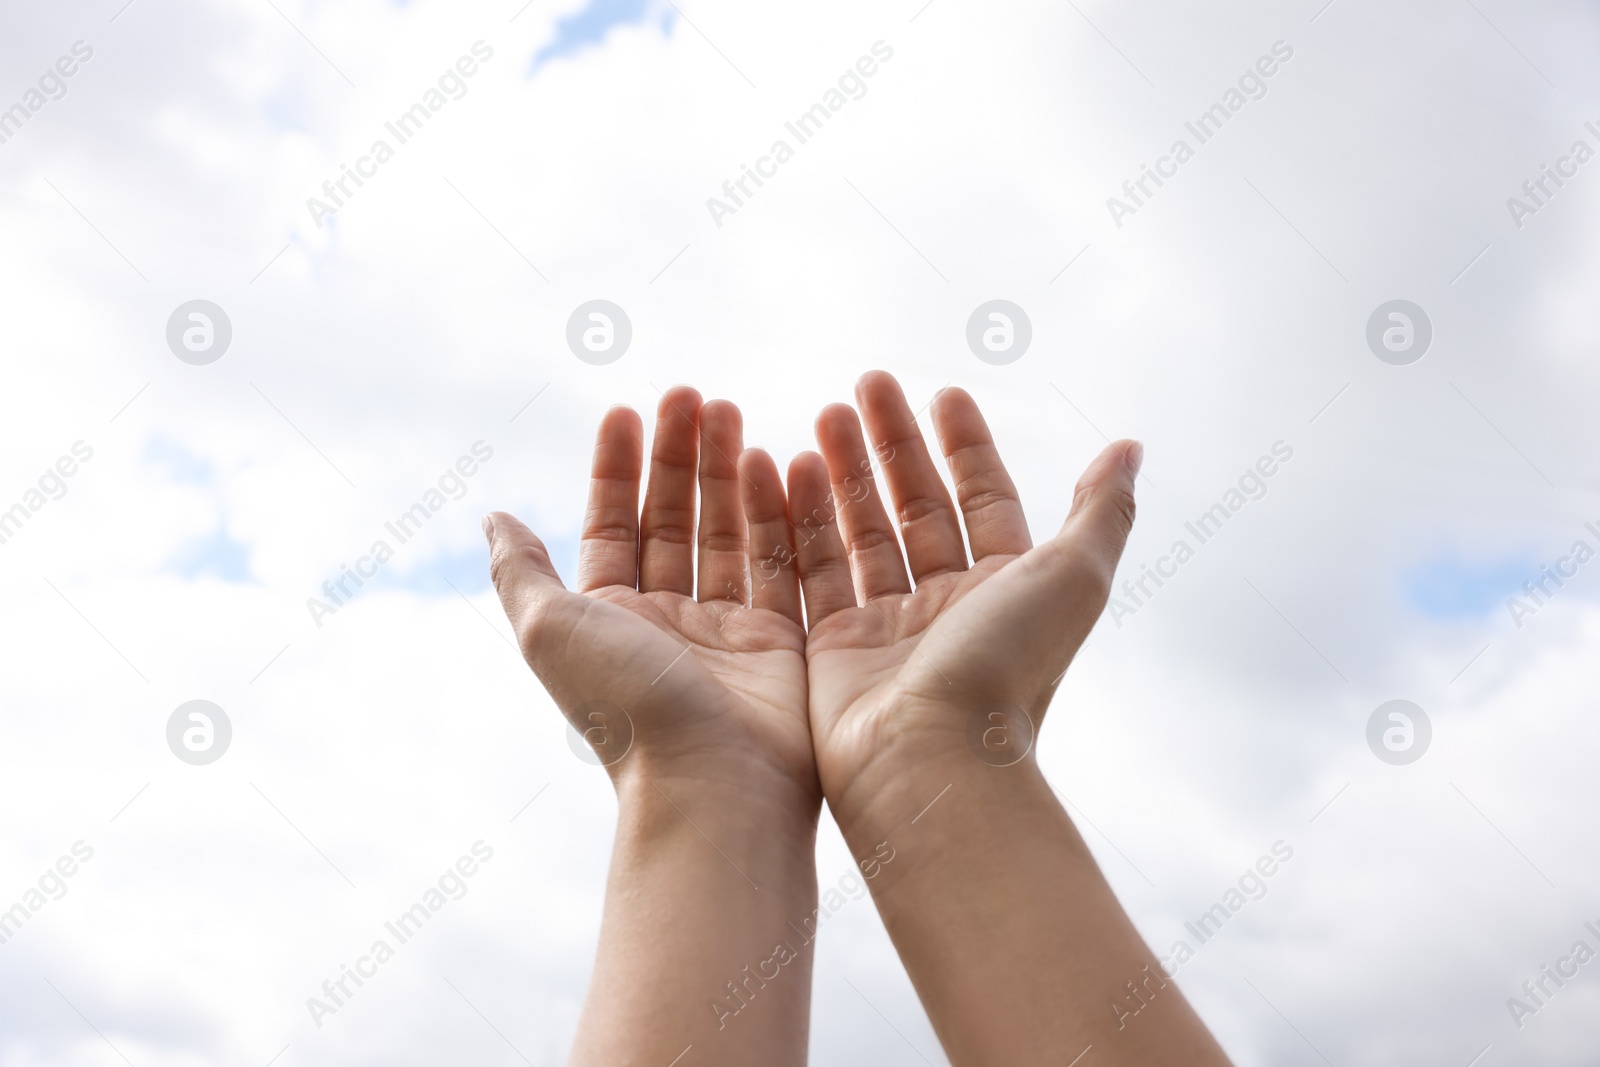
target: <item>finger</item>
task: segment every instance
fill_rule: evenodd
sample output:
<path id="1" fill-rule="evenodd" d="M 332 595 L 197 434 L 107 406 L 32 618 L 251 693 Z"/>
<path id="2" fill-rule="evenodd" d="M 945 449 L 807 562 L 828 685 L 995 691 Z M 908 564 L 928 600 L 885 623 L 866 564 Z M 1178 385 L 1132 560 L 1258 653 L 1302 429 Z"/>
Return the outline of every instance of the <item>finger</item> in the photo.
<path id="1" fill-rule="evenodd" d="M 664 394 L 658 407 L 649 478 L 640 526 L 639 589 L 644 592 L 665 591 L 691 596 L 694 592 L 694 511 L 701 398 L 698 392 L 689 387 L 675 387 Z"/>
<path id="2" fill-rule="evenodd" d="M 839 531 L 826 461 L 815 452 L 803 452 L 791 462 L 788 473 L 789 513 L 809 630 L 813 629 L 825 618 L 837 611 L 857 605 L 848 558 Z"/>
<path id="3" fill-rule="evenodd" d="M 777 612 L 804 627 L 797 564 L 784 485 L 773 458 L 763 450 L 751 448 L 743 453 L 738 464 L 741 480 L 743 510 L 748 527 L 748 545 L 752 607 Z"/>
<path id="4" fill-rule="evenodd" d="M 1003 650 L 1011 669 L 999 676 L 979 669 L 970 653 L 971 634 L 933 627 L 918 648 L 930 661 L 944 663 L 961 691 L 988 699 L 1006 699 L 1041 708 L 1106 607 L 1116 567 L 1134 518 L 1134 480 L 1142 451 L 1134 441 L 1119 441 L 1107 447 L 1089 466 L 1078 482 L 1072 510 L 1058 534 L 1004 567 L 970 595 L 985 619 L 983 636 L 986 647 Z"/>
<path id="5" fill-rule="evenodd" d="M 580 539 L 577 589 L 582 592 L 613 585 L 636 587 L 638 563 L 638 504 L 642 462 L 642 425 L 636 412 L 622 406 L 609 410 L 598 428 L 592 464 L 590 492 Z"/>
<path id="6" fill-rule="evenodd" d="M 862 414 L 884 471 L 899 523 L 912 576 L 918 583 L 938 574 L 967 569 L 967 556 L 957 515 L 944 483 L 931 459 L 921 431 L 897 381 L 886 372 L 869 372 L 858 381 L 857 394 Z"/>
<path id="7" fill-rule="evenodd" d="M 863 602 L 887 595 L 912 591 L 896 536 L 877 491 L 856 411 L 846 405 L 836 404 L 824 409 L 818 418 L 816 430 L 842 528 L 842 534 L 857 591 Z"/>
<path id="8" fill-rule="evenodd" d="M 1000 458 L 984 418 L 972 397 L 960 388 L 944 389 L 935 397 L 932 408 L 935 427 L 953 479 L 974 561 L 996 554 L 1022 554 L 1032 546 L 1024 513 L 1014 484 Z"/>
<path id="9" fill-rule="evenodd" d="M 718 400 L 704 405 L 701 409 L 699 463 L 700 518 L 698 533 L 698 601 L 730 600 L 743 605 L 747 600 L 745 515 L 742 507 L 737 460 L 743 450 L 741 414 L 731 402 Z"/>
<path id="10" fill-rule="evenodd" d="M 521 643 L 530 631 L 530 624 L 539 614 L 543 606 L 558 598 L 564 587 L 552 564 L 544 544 L 530 529 L 514 517 L 504 512 L 492 512 L 483 519 L 484 532 L 490 547 L 490 574 L 503 608 Z"/>
<path id="11" fill-rule="evenodd" d="M 1076 486 L 1072 508 L 1060 531 L 1047 547 L 1055 554 L 1089 564 L 1103 580 L 1108 591 L 1135 518 L 1134 482 L 1143 458 L 1143 445 L 1137 441 L 1121 440 L 1106 447 L 1088 467 Z"/>

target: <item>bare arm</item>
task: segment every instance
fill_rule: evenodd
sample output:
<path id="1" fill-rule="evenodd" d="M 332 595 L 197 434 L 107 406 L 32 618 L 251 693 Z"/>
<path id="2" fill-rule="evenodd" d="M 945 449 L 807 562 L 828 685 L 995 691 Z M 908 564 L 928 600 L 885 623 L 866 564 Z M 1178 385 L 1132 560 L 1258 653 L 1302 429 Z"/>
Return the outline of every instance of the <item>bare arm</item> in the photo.
<path id="1" fill-rule="evenodd" d="M 641 513 L 642 427 L 632 411 L 613 409 L 599 430 L 575 591 L 564 587 L 538 537 L 510 515 L 495 512 L 486 523 L 494 581 L 527 661 L 575 727 L 592 743 L 618 791 L 619 816 L 596 962 L 571 1061 L 583 1067 L 806 1063 L 811 949 L 790 930 L 816 908 L 814 841 L 821 800 L 807 723 L 804 639 L 794 567 L 750 591 L 747 558 L 767 559 L 790 540 L 784 489 L 771 460 L 754 452 L 740 477 L 741 431 L 738 409 L 721 401 L 703 406 L 693 389 L 672 389 L 662 399 Z"/>
<path id="2" fill-rule="evenodd" d="M 1015 491 L 974 402 L 962 390 L 945 390 L 933 401 L 933 419 L 958 492 L 959 514 L 936 470 L 906 400 L 892 377 L 879 373 L 863 377 L 857 396 L 899 520 L 892 524 L 874 483 L 859 478 L 870 467 L 860 420 L 848 406 L 829 407 L 817 420 L 822 456 L 801 456 L 790 469 L 793 512 L 827 517 L 810 537 L 795 533 L 808 617 L 811 720 L 821 782 L 834 815 L 856 854 L 886 839 L 897 856 L 869 885 L 885 922 L 952 1063 L 1066 1066 L 1092 1045 L 1094 1065 L 1226 1065 L 1227 1059 L 1139 937 L 1038 768 L 1031 741 L 1059 681 L 1102 609 L 1133 517 L 1133 482 L 1141 455 L 1131 441 L 1106 448 L 1079 482 L 1071 514 L 1056 537 L 1034 548 Z M 1142 1005 L 1137 1014 L 1117 1011 L 1117 1001 Z"/>
<path id="3" fill-rule="evenodd" d="M 595 968 L 571 1062 L 575 1065 L 664 1067 L 692 1046 L 681 1064 L 805 1064 L 813 950 L 799 932 L 816 907 L 814 806 L 808 808 L 801 796 L 779 797 L 750 783 L 651 781 L 631 782 L 619 791 L 620 812 Z"/>

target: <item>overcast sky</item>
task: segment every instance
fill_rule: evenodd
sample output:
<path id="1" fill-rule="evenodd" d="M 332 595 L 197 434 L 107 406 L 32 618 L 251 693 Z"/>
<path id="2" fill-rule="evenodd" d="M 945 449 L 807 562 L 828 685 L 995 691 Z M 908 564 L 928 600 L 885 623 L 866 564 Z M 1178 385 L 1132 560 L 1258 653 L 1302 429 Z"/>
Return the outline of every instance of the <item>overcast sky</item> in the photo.
<path id="1" fill-rule="evenodd" d="M 811 4 L 381 0 L 112 0 L 4 5 L 0 76 L 0 527 L 0 910 L 21 903 L 29 919 L 0 946 L 0 1066 L 563 1063 L 590 968 L 616 803 L 601 771 L 573 757 L 561 718 L 518 657 L 489 585 L 479 515 L 504 508 L 539 530 L 571 578 L 592 427 L 611 403 L 652 411 L 660 389 L 681 381 L 744 406 L 748 438 L 785 459 L 809 445 L 812 416 L 874 366 L 899 374 L 915 407 L 952 382 L 979 398 L 1017 478 L 1037 537 L 1060 523 L 1077 474 L 1108 437 L 1147 442 L 1139 515 L 1113 605 L 1070 672 L 1039 742 L 1042 762 L 1141 930 L 1163 955 L 1279 841 L 1293 855 L 1180 971 L 1179 982 L 1240 1065 L 1589 1064 L 1600 1038 L 1600 961 L 1531 1000 L 1522 987 L 1584 943 L 1600 952 L 1599 722 L 1600 496 L 1592 429 L 1600 390 L 1600 67 L 1593 5 L 1482 0 L 1248 2 Z M 869 899 L 851 902 L 818 941 L 812 1061 L 822 1066 L 944 1062 Z M 305 1004 L 474 847 L 492 852 L 449 904 L 319 1028 Z M 632 323 L 627 351 L 601 366 L 568 348 L 568 317 L 589 300 L 613 301 Z M 169 719 L 192 699 L 223 708 L 232 740 L 214 764 L 188 765 L 168 745 Z M 1032 336 L 1021 355 L 970 348 L 968 320 L 992 299 L 1020 307 Z M 316 616 L 306 605 L 384 539 L 395 551 L 355 596 Z M 835 885 L 852 860 L 825 817 L 818 877 Z M 434 489 L 439 507 L 402 545 L 386 527 Z M 1411 749 L 1384 748 L 1391 700 L 1410 701 Z M 820 103 L 830 116 L 804 142 L 786 126 Z M 1217 504 L 1228 517 L 1203 540 L 1188 528 Z M 195 300 L 213 332 L 183 345 Z"/>

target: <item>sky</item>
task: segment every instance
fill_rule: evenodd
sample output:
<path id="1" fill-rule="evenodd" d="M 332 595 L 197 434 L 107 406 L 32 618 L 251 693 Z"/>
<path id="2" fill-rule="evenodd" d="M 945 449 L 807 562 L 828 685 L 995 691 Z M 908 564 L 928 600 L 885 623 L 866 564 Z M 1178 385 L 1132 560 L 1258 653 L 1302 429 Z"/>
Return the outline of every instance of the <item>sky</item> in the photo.
<path id="1" fill-rule="evenodd" d="M 810 446 L 813 415 L 873 367 L 898 374 L 916 408 L 949 383 L 972 391 L 995 428 L 1038 538 L 1062 521 L 1077 473 L 1111 437 L 1146 442 L 1139 512 L 1111 604 L 1062 686 L 1039 738 L 1039 759 L 1141 932 L 1164 955 L 1274 847 L 1292 853 L 1180 970 L 1177 980 L 1239 1065 L 1590 1064 L 1600 1037 L 1600 963 L 1575 960 L 1578 941 L 1600 953 L 1599 722 L 1600 495 L 1590 431 L 1599 394 L 1600 18 L 1590 4 L 1469 0 L 973 5 L 957 0 L 776 9 L 730 3 L 98 0 L 78 5 L 7 5 L 0 42 L 0 535 L 0 906 L 28 914 L 0 945 L 0 1065 L 562 1063 L 591 966 L 616 802 L 601 770 L 573 756 L 561 717 L 517 655 L 489 583 L 479 516 L 498 508 L 527 520 L 571 578 L 593 426 L 617 402 L 652 414 L 659 391 L 681 381 L 742 404 L 749 441 L 786 458 Z M 943 1063 L 937 1042 L 869 899 L 851 901 L 818 940 L 811 1060 L 827 1065 Z M 332 1016 L 313 1020 L 306 1004 L 444 877 L 449 902 Z M 569 346 L 569 322 L 595 300 L 622 309 L 632 336 L 621 353 Z M 231 735 L 212 763 L 184 759 L 191 700 Z M 824 815 L 818 879 L 835 885 L 853 861 Z M 349 568 L 370 575 L 336 605 L 324 591 Z M 1526 994 L 1547 965 L 1576 975 Z M 981 344 L 994 324 L 1010 324 L 1012 347 Z"/>

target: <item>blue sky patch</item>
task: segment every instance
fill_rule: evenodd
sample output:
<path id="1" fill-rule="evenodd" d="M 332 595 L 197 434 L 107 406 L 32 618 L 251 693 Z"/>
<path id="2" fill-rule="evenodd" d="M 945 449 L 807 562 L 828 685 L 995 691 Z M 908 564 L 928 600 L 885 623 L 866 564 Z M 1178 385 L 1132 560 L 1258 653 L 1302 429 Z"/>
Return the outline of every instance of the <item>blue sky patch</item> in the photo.
<path id="1" fill-rule="evenodd" d="M 142 458 L 148 463 L 163 470 L 169 480 L 175 483 L 202 486 L 210 485 L 213 480 L 213 469 L 208 461 L 191 453 L 178 443 L 159 437 L 148 441 Z"/>
<path id="2" fill-rule="evenodd" d="M 165 563 L 164 569 L 176 573 L 188 581 L 209 575 L 227 582 L 248 583 L 255 580 L 250 568 L 248 547 L 230 536 L 224 523 L 220 523 L 210 536 L 193 540 Z"/>
<path id="3" fill-rule="evenodd" d="M 158 470 L 173 484 L 197 487 L 211 500 L 218 515 L 212 534 L 190 540 L 162 565 L 162 569 L 179 575 L 188 581 L 207 575 L 228 582 L 250 583 L 256 580 L 250 569 L 248 546 L 232 537 L 228 531 L 223 504 L 216 486 L 215 470 L 209 461 L 192 453 L 180 443 L 156 436 L 147 442 L 143 456 L 145 462 Z"/>
<path id="4" fill-rule="evenodd" d="M 1424 616 L 1437 619 L 1461 619 L 1482 616 L 1502 607 L 1508 597 L 1522 595 L 1522 585 L 1528 578 L 1538 577 L 1539 563 L 1530 555 L 1469 562 L 1452 553 L 1424 562 L 1401 577 L 1401 587 L 1412 606 Z"/>
<path id="5" fill-rule="evenodd" d="M 530 77 L 549 61 L 570 56 L 588 47 L 601 44 L 613 29 L 621 26 L 645 24 L 654 5 L 648 0 L 589 0 L 581 10 L 557 21 L 555 38 L 538 51 L 533 58 L 529 72 Z M 668 9 L 662 13 L 660 25 L 663 35 L 670 36 L 674 13 Z"/>
<path id="6" fill-rule="evenodd" d="M 394 569 L 394 563 L 404 563 L 400 559 L 386 565 L 378 583 L 383 586 L 406 589 L 425 595 L 438 596 L 455 596 L 451 583 L 462 593 L 469 596 L 485 591 L 490 585 L 487 547 L 474 546 L 457 552 L 443 552 L 406 570 Z"/>

